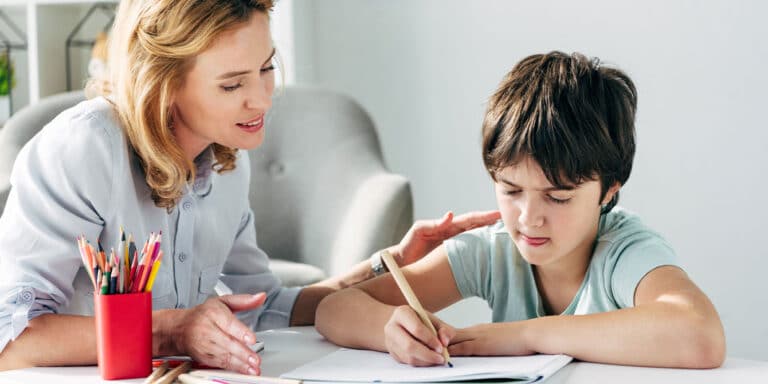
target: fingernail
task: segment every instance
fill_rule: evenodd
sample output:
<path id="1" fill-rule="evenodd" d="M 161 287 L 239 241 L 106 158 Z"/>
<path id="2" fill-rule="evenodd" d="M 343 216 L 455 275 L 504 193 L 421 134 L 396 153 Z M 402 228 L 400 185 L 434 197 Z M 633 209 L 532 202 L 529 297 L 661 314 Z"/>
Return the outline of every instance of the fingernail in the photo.
<path id="1" fill-rule="evenodd" d="M 255 365 L 254 366 L 258 364 L 256 359 L 252 356 L 249 356 L 248 361 L 251 365 Z"/>
<path id="2" fill-rule="evenodd" d="M 253 375 L 257 375 L 256 369 L 255 371 L 253 368 L 248 368 L 248 374 Z"/>
<path id="3" fill-rule="evenodd" d="M 443 347 L 440 345 L 439 344 L 437 348 L 435 348 L 435 351 L 438 353 L 442 353 Z"/>
<path id="4" fill-rule="evenodd" d="M 250 345 L 255 343 L 255 342 L 250 335 L 245 335 L 243 338 L 245 342 L 249 344 Z"/>

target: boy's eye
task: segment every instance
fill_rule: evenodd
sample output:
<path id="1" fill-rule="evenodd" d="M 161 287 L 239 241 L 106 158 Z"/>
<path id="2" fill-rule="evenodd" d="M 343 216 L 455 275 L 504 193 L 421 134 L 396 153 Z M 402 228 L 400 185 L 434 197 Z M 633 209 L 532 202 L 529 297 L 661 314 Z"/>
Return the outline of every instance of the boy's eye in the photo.
<path id="1" fill-rule="evenodd" d="M 568 203 L 571 199 L 570 197 L 568 198 L 559 198 L 551 195 L 547 195 L 548 199 L 553 202 L 557 204 L 564 204 Z"/>
<path id="2" fill-rule="evenodd" d="M 507 190 L 503 192 L 505 195 L 509 195 L 509 196 L 517 194 L 521 191 L 517 190 Z"/>
<path id="3" fill-rule="evenodd" d="M 231 92 L 242 86 L 242 83 L 239 83 L 234 85 L 228 86 L 221 86 L 222 89 L 226 92 Z"/>
<path id="4" fill-rule="evenodd" d="M 266 73 L 275 70 L 275 66 L 274 65 L 270 65 L 270 66 L 262 68 L 260 69 L 261 73 Z"/>

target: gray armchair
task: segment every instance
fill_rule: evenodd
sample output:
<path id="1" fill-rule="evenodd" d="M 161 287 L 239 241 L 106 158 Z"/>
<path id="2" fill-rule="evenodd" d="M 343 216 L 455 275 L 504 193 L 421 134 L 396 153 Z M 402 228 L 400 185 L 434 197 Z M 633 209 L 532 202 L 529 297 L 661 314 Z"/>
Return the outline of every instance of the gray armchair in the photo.
<path id="1" fill-rule="evenodd" d="M 252 178 L 249 198 L 255 214 L 259 245 L 270 255 L 272 268 L 286 286 L 305 285 L 345 270 L 378 249 L 397 242 L 405 234 L 413 219 L 412 197 L 408 182 L 404 177 L 387 172 L 374 125 L 364 110 L 350 98 L 327 90 L 299 87 L 288 87 L 278 93 L 265 125 L 266 138 L 262 146 L 250 152 Z M 57 114 L 84 99 L 82 91 L 49 96 L 17 112 L 0 130 L 0 214 L 10 190 L 9 179 L 14 160 L 23 145 Z"/>
<path id="2" fill-rule="evenodd" d="M 376 130 L 368 114 L 351 98 L 322 89 L 299 87 L 288 87 L 278 93 L 265 124 L 265 139 L 262 146 L 250 152 L 252 178 L 250 192 L 251 205 L 254 210 L 259 243 L 273 261 L 272 268 L 289 285 L 305 284 L 322 276 L 290 272 L 284 269 L 283 260 L 318 266 L 326 275 L 335 275 L 381 248 L 398 242 L 412 224 L 413 206 L 409 182 L 403 177 L 389 172 L 385 167 Z"/>

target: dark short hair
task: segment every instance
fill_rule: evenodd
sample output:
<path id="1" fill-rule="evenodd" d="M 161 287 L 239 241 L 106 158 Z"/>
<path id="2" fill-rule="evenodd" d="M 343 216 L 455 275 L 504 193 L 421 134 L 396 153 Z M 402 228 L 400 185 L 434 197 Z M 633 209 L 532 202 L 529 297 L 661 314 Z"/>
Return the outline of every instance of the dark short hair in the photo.
<path id="1" fill-rule="evenodd" d="M 591 180 L 599 180 L 601 184 L 601 201 L 615 181 L 624 186 L 630 174 L 635 150 L 634 125 L 637 102 L 636 88 L 630 78 L 621 70 L 601 65 L 600 60 L 577 53 L 569 54 L 556 51 L 527 57 L 517 64 L 505 77 L 489 101 L 482 128 L 483 160 L 486 168 L 494 180 L 501 169 L 515 164 L 529 156 L 537 162 L 552 185 L 558 187 L 567 187 Z M 618 192 L 601 212 L 609 212 L 618 202 Z"/>

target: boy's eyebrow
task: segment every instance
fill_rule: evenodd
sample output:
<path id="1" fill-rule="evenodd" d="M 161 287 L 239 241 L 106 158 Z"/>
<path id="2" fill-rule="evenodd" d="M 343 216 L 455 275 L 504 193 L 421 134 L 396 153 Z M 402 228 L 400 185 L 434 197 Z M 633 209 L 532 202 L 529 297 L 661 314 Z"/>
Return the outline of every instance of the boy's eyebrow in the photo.
<path id="1" fill-rule="evenodd" d="M 554 186 L 538 190 L 545 192 L 562 190 L 566 190 L 568 191 L 576 189 L 576 186 L 563 185 L 561 186 Z M 508 180 L 502 178 L 498 178 L 499 181 L 503 182 L 503 183 L 515 188 L 521 189 L 523 188 L 514 183 Z"/>
<path id="2" fill-rule="evenodd" d="M 250 70 L 244 70 L 240 71 L 233 71 L 227 72 L 218 76 L 216 79 L 219 80 L 227 79 L 250 73 L 253 72 Z M 262 65 L 262 66 L 267 63 L 270 62 L 276 53 L 276 49 L 273 47 L 272 51 L 268 58 Z"/>

